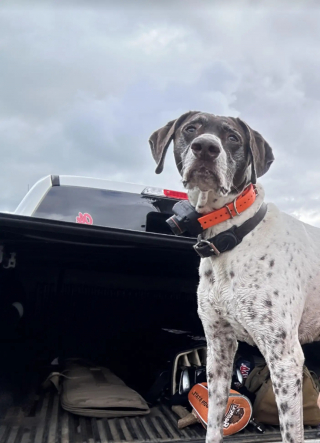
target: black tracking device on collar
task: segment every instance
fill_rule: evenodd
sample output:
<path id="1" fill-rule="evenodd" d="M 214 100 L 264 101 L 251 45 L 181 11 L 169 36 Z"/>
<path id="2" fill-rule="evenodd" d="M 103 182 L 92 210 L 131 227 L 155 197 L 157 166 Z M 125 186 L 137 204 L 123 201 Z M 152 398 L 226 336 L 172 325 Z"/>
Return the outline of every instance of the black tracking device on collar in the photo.
<path id="1" fill-rule="evenodd" d="M 198 220 L 202 215 L 196 211 L 194 207 L 186 200 L 182 200 L 175 204 L 173 208 L 174 215 L 165 221 L 168 224 L 175 235 L 181 235 L 187 232 L 192 236 L 197 236 L 204 231 Z"/>

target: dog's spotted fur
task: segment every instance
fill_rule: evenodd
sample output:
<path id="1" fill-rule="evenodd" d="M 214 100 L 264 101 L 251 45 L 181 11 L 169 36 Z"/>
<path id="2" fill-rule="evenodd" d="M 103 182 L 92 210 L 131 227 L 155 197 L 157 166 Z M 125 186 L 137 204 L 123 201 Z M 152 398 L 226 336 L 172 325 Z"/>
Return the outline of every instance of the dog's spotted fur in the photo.
<path id="1" fill-rule="evenodd" d="M 223 436 L 222 427 L 231 382 L 233 362 L 237 347 L 237 340 L 246 342 L 259 348 L 269 367 L 279 412 L 280 426 L 283 441 L 290 443 L 303 443 L 302 394 L 302 369 L 305 358 L 300 345 L 320 339 L 320 298 L 318 294 L 320 282 L 320 230 L 305 224 L 281 212 L 272 204 L 268 204 L 268 210 L 264 219 L 236 248 L 217 257 L 202 259 L 199 270 L 200 278 L 198 289 L 198 312 L 204 328 L 208 347 L 207 374 L 209 394 L 209 411 L 206 443 L 219 443 Z M 262 175 L 268 168 L 273 159 L 271 147 L 261 144 L 262 137 L 252 140 L 252 134 L 257 134 L 239 120 L 223 118 L 201 113 L 187 113 L 170 126 L 176 125 L 170 137 L 175 141 L 175 153 L 178 166 L 189 192 L 190 202 L 203 212 L 208 212 L 233 200 L 250 180 L 252 159 L 247 144 L 256 142 L 256 146 L 251 147 L 258 175 Z M 195 158 L 192 149 L 194 140 L 203 140 L 203 136 L 209 133 L 219 138 L 223 155 L 219 161 L 206 158 Z M 259 194 L 253 205 L 241 215 L 207 230 L 204 237 L 209 238 L 235 225 L 239 226 L 257 212 L 264 199 L 263 186 L 258 185 Z M 226 121 L 240 136 L 239 148 L 234 153 L 226 142 L 221 127 Z M 183 130 L 195 116 L 198 120 L 200 114 L 208 121 L 199 128 L 193 138 L 183 136 Z M 229 171 L 227 176 L 220 179 L 221 171 Z M 158 142 L 152 135 L 150 144 Z M 223 158 L 227 159 L 222 169 Z M 256 149 L 266 151 L 257 153 Z M 202 175 L 203 168 L 208 169 Z M 158 130 L 156 136 L 161 138 Z"/>

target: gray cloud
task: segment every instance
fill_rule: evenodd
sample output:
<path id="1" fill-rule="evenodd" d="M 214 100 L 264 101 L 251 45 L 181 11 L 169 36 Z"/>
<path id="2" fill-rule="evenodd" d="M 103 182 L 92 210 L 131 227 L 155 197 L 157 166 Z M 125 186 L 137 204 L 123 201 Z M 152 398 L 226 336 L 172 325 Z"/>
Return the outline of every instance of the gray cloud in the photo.
<path id="1" fill-rule="evenodd" d="M 318 53 L 320 11 L 315 2 L 282 2 L 281 7 L 269 1 L 267 8 L 260 2 L 230 2 L 223 7 L 217 2 L 177 2 L 118 2 L 116 7 L 112 2 L 79 2 L 68 2 L 63 6 L 46 1 L 41 8 L 35 3 L 18 3 L 13 7 L 3 5 L 0 10 L 0 150 L 1 154 L 0 179 L 0 210 L 14 210 L 29 186 L 46 174 L 69 174 L 91 176 L 181 189 L 180 178 L 175 169 L 172 152 L 168 157 L 163 174 L 156 176 L 147 140 L 155 129 L 190 109 L 196 109 L 223 115 L 240 116 L 264 136 L 273 147 L 276 160 L 269 173 L 262 179 L 268 199 L 273 201 L 282 209 L 320 227 L 320 148 L 320 86 L 317 74 L 320 70 L 320 60 Z"/>

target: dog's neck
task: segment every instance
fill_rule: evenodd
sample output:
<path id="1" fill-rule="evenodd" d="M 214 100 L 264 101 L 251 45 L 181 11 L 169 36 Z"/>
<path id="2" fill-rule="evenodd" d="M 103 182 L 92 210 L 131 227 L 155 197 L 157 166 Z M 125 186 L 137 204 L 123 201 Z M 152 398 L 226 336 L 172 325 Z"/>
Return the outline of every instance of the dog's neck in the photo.
<path id="1" fill-rule="evenodd" d="M 258 183 L 257 188 L 258 194 L 253 204 L 246 210 L 242 213 L 240 215 L 209 228 L 203 232 L 203 238 L 210 238 L 220 233 L 229 229 L 234 226 L 239 226 L 256 214 L 264 200 L 265 193 L 262 186 Z M 188 191 L 189 201 L 196 208 L 197 212 L 201 213 L 204 215 L 217 209 L 219 209 L 235 200 L 240 194 L 231 197 L 229 196 L 216 198 L 210 191 L 206 193 L 194 189 Z"/>

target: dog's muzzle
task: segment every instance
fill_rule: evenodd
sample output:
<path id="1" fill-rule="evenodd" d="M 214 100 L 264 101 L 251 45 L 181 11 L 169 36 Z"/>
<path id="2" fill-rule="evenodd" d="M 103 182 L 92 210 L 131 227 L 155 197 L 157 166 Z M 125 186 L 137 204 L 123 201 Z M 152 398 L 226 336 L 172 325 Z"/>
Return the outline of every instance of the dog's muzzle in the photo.
<path id="1" fill-rule="evenodd" d="M 205 134 L 200 136 L 193 140 L 191 145 L 191 149 L 195 157 L 200 160 L 214 160 L 218 158 L 222 150 L 221 140 L 217 137 L 213 135 L 209 134 Z"/>

